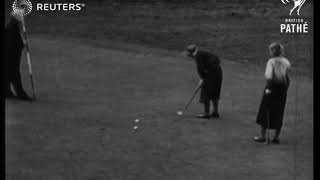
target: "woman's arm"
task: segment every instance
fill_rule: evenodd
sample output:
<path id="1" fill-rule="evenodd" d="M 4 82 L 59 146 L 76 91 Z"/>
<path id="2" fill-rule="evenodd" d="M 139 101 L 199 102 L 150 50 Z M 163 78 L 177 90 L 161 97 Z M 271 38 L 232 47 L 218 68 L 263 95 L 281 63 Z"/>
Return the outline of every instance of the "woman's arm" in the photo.
<path id="1" fill-rule="evenodd" d="M 266 88 L 265 92 L 266 94 L 270 94 L 272 92 L 271 89 L 272 89 L 272 85 L 273 81 L 272 82 L 274 72 L 274 68 L 272 63 L 272 59 L 268 60 L 265 72 L 265 76 L 267 80 L 266 84 Z"/>
<path id="2" fill-rule="evenodd" d="M 199 75 L 201 79 L 204 79 L 206 75 L 206 70 L 204 65 L 203 62 L 197 62 L 197 70 Z"/>
<path id="3" fill-rule="evenodd" d="M 268 80 L 269 79 L 273 79 L 273 70 L 274 72 L 272 60 L 271 58 L 270 61 L 269 59 L 266 66 L 265 75 L 266 79 Z"/>
<path id="4" fill-rule="evenodd" d="M 288 69 L 285 77 L 287 89 L 290 85 L 290 77 L 289 73 L 290 75 L 290 70 Z"/>

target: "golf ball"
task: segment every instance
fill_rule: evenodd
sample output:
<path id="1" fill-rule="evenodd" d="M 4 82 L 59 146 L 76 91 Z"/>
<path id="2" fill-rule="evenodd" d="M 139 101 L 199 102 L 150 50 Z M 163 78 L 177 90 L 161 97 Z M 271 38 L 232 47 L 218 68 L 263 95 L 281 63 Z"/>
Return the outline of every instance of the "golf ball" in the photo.
<path id="1" fill-rule="evenodd" d="M 134 126 L 133 128 L 134 130 L 138 129 L 138 126 Z"/>
<path id="2" fill-rule="evenodd" d="M 138 119 L 136 119 L 135 122 L 136 123 L 140 122 L 140 120 Z"/>
<path id="3" fill-rule="evenodd" d="M 178 116 L 179 115 L 182 115 L 184 113 L 181 111 L 177 111 Z"/>

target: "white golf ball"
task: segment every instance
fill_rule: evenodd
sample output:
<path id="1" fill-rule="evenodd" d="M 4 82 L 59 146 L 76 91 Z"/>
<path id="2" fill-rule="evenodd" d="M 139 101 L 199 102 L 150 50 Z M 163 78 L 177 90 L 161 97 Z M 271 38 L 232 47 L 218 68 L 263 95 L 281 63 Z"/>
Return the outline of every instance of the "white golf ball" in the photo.
<path id="1" fill-rule="evenodd" d="M 134 130 L 138 129 L 138 126 L 134 126 L 133 128 Z"/>
<path id="2" fill-rule="evenodd" d="M 136 123 L 140 122 L 140 120 L 138 119 L 136 119 L 135 122 Z"/>
<path id="3" fill-rule="evenodd" d="M 178 116 L 179 115 L 182 115 L 184 113 L 181 111 L 177 111 Z"/>

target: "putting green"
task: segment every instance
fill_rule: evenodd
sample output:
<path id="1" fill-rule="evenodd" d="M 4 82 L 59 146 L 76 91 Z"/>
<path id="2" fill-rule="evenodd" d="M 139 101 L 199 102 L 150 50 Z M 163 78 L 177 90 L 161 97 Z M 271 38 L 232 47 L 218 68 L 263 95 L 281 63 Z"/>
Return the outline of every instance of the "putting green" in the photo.
<path id="1" fill-rule="evenodd" d="M 268 146 L 254 143 L 251 138 L 259 132 L 255 120 L 264 84 L 263 70 L 249 64 L 242 64 L 228 61 L 221 57 L 224 77 L 221 96 L 220 119 L 208 121 L 194 118 L 195 114 L 202 112 L 196 98 L 182 117 L 174 113 L 186 103 L 198 81 L 194 63 L 179 56 L 178 52 L 170 52 L 126 44 L 114 47 L 112 42 L 105 42 L 107 45 L 94 45 L 83 40 L 67 39 L 51 39 L 39 36 L 31 38 L 30 44 L 38 101 L 31 103 L 8 100 L 6 104 L 6 179 L 53 179 L 170 179 L 174 180 L 215 179 L 230 179 L 236 177 L 240 180 L 274 179 L 289 180 L 296 179 L 307 180 L 312 178 L 313 140 L 313 81 L 305 77 L 293 77 L 288 96 L 283 131 L 281 135 L 281 144 Z M 25 60 L 22 65 L 25 88 L 30 90 Z M 139 127 L 133 134 L 134 120 L 139 119 Z"/>

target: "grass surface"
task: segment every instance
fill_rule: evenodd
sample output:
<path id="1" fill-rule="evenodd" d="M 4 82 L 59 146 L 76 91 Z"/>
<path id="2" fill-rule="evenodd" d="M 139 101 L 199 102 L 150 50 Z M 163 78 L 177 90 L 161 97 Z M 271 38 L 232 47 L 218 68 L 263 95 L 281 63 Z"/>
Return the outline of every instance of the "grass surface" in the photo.
<path id="1" fill-rule="evenodd" d="M 268 56 L 268 52 L 267 48 L 270 43 L 276 41 L 283 43 L 286 48 L 286 55 L 296 69 L 312 78 L 313 72 L 313 22 L 313 2 L 308 0 L 301 10 L 302 15 L 299 18 L 304 18 L 309 24 L 309 33 L 304 35 L 291 35 L 280 34 L 280 25 L 288 15 L 292 4 L 284 5 L 280 1 L 276 2 L 266 1 L 232 1 L 228 2 L 211 0 L 191 3 L 167 3 L 163 2 L 153 3 L 129 3 L 122 1 L 105 1 L 101 2 L 93 1 L 86 1 L 86 6 L 81 12 L 34 12 L 28 16 L 27 22 L 28 32 L 31 34 L 44 34 L 48 36 L 59 37 L 65 37 L 84 38 L 90 40 L 94 40 L 105 41 L 109 40 L 132 43 L 155 48 L 161 48 L 174 51 L 181 51 L 188 43 L 196 43 L 203 47 L 216 53 L 223 58 L 234 61 L 253 64 L 263 67 Z M 298 18 L 296 15 L 291 18 Z"/>
<path id="2" fill-rule="evenodd" d="M 211 1 L 206 3 L 113 3 L 88 1 L 84 11 L 73 13 L 33 13 L 28 16 L 27 22 L 38 100 L 32 104 L 13 100 L 6 101 L 6 179 L 11 180 L 24 179 L 68 180 L 127 179 L 210 180 L 214 179 L 223 180 L 235 179 L 244 180 L 312 180 L 313 168 L 313 82 L 312 78 L 313 58 L 312 30 L 308 35 L 280 35 L 279 25 L 288 15 L 290 7 L 277 3 L 255 1 L 251 3 L 231 3 Z M 259 127 L 254 123 L 264 84 L 263 70 L 268 56 L 267 45 L 274 41 L 281 41 L 286 47 L 286 55 L 293 65 L 292 84 L 289 91 L 281 140 L 281 144 L 267 146 L 253 142 L 251 138 L 259 132 Z M 224 73 L 220 111 L 221 119 L 208 121 L 195 119 L 194 115 L 202 110 L 201 106 L 193 103 L 183 117 L 178 117 L 175 113 L 185 105 L 198 81 L 194 63 L 181 58 L 179 54 L 188 43 L 196 43 L 220 56 Z M 312 1 L 308 2 L 302 9 L 303 16 L 309 23 L 310 30 L 312 26 Z M 22 65 L 25 88 L 30 90 L 26 61 Z M 138 131 L 133 132 L 134 120 L 140 118 Z"/>
<path id="3" fill-rule="evenodd" d="M 194 103 L 183 117 L 179 117 L 175 114 L 185 103 L 190 96 L 198 80 L 193 63 L 163 50 L 143 48 L 125 43 L 126 50 L 114 48 L 103 49 L 98 45 L 88 45 L 86 40 L 47 38 L 33 35 L 30 42 L 35 72 L 38 101 L 30 104 L 13 100 L 7 101 L 6 112 L 6 179 L 22 179 L 26 180 L 43 179 L 77 179 L 153 179 L 192 180 L 209 179 L 272 180 L 312 179 L 313 107 L 313 82 L 308 77 L 294 76 L 289 91 L 284 125 L 280 145 L 272 145 L 268 146 L 254 143 L 251 138 L 258 133 L 259 129 L 255 123 L 255 119 L 264 83 L 262 71 L 254 66 L 223 60 L 224 77 L 220 111 L 221 119 L 208 121 L 195 119 L 193 115 L 201 111 L 201 107 Z M 22 66 L 26 89 L 29 89 L 25 60 Z M 138 131 L 133 132 L 132 128 L 137 117 L 141 120 Z"/>

